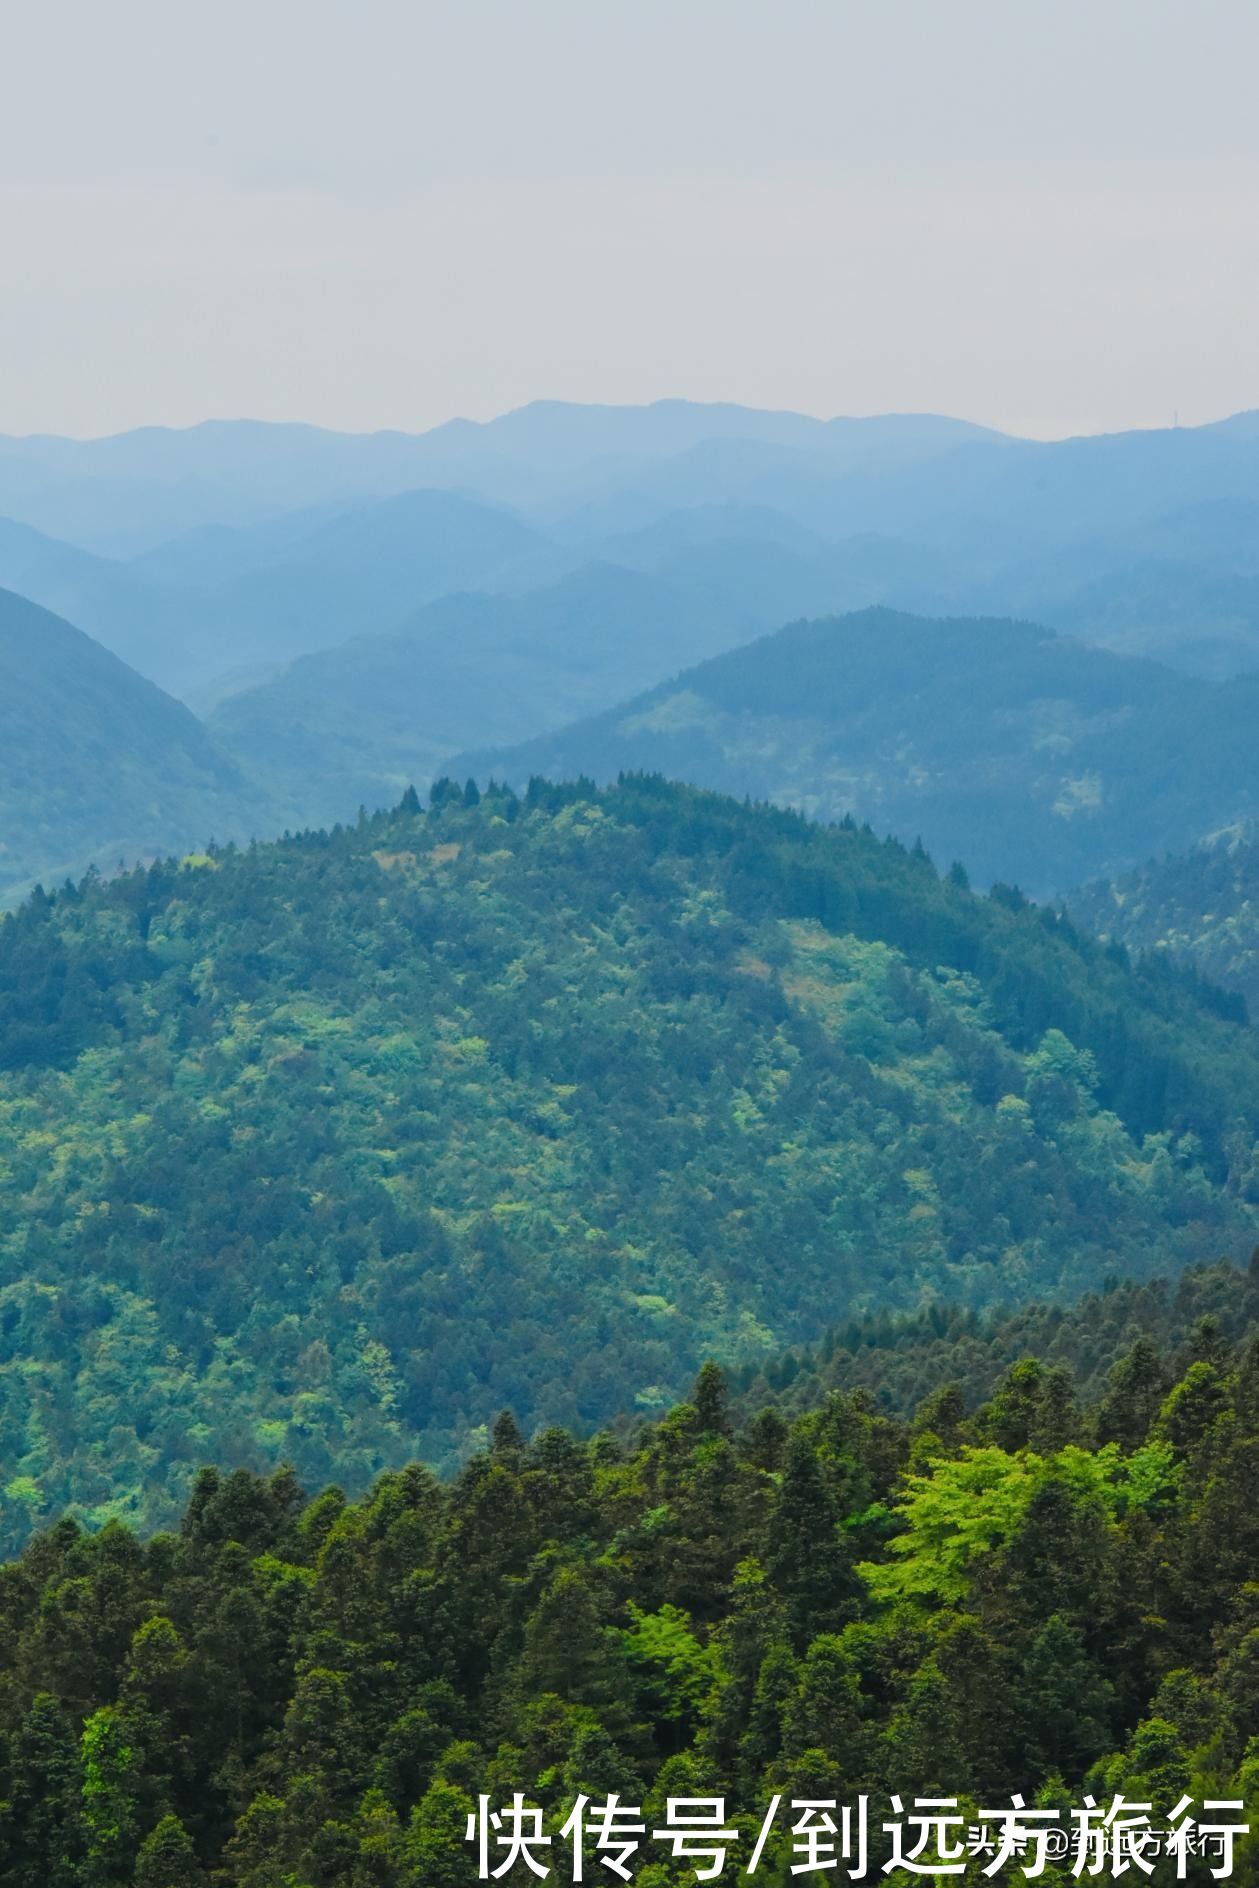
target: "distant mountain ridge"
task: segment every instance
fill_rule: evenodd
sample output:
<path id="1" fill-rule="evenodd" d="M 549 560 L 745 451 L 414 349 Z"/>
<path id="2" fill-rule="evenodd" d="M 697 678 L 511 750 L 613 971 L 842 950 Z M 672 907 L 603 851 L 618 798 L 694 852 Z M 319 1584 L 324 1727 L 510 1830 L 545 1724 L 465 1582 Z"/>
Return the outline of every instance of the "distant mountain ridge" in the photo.
<path id="1" fill-rule="evenodd" d="M 1032 660 L 1002 670 L 1009 693 L 967 776 L 931 735 L 929 690 L 887 667 L 866 674 L 867 710 L 850 724 L 831 698 L 830 725 L 802 701 L 751 733 L 754 711 L 726 706 L 721 727 L 655 723 L 595 740 L 600 766 L 613 751 L 742 791 L 770 793 L 824 814 L 850 808 L 970 862 L 978 877 L 1013 876 L 1044 892 L 1129 870 L 1161 842 L 1181 847 L 1253 810 L 1241 722 L 1259 666 L 1259 422 L 1248 414 L 1212 426 L 1037 443 L 929 415 L 837 420 L 671 400 L 639 409 L 539 403 L 487 423 L 455 422 L 425 435 L 338 436 L 316 428 L 216 422 L 181 433 L 151 428 L 106 441 L 0 440 L 0 583 L 70 622 L 204 718 L 248 775 L 249 820 L 331 823 L 469 755 L 477 763 L 630 703 L 676 675 L 790 624 L 881 606 L 936 620 L 1023 619 L 1079 638 L 1036 660 L 1059 671 L 1049 684 Z M 966 715 L 994 676 L 980 675 L 963 700 L 937 663 L 928 662 L 940 715 Z M 1149 656 L 1196 679 L 1177 693 L 1162 674 L 1156 707 L 1139 664 Z M 543 771 L 570 771 L 555 745 L 533 755 Z M 1096 722 L 1093 697 L 1120 702 L 1118 723 Z M 1240 677 L 1232 702 L 1200 685 Z M 901 699 L 913 725 L 897 759 Z M 1157 753 L 1177 756 L 1177 773 L 1158 772 Z"/>
<path id="2" fill-rule="evenodd" d="M 1258 494 L 1259 426 L 1247 413 L 1213 425 L 1084 437 L 1052 442 L 1018 440 L 963 420 L 911 414 L 830 418 L 669 399 L 637 408 L 539 401 L 483 423 L 456 419 L 425 433 L 340 434 L 308 425 L 213 420 L 185 429 L 145 428 L 101 440 L 0 437 L 0 513 L 92 549 L 130 555 L 204 523 L 244 526 L 287 511 L 336 503 L 359 504 L 421 486 L 442 486 L 556 519 L 613 493 L 638 494 L 655 513 L 721 497 L 786 504 L 808 523 L 819 512 L 840 532 L 950 528 L 960 510 L 993 525 L 1039 500 L 1042 531 L 1078 535 L 1196 498 L 1253 498 Z"/>
<path id="3" fill-rule="evenodd" d="M 0 575 L 35 600 L 62 611 L 140 672 L 199 707 L 210 704 L 241 671 L 267 675 L 308 651 L 394 625 L 424 601 L 466 586 L 487 583 L 506 566 L 537 550 L 544 540 L 529 525 L 504 509 L 440 490 L 409 491 L 362 506 L 322 508 L 240 532 L 206 530 L 130 564 L 98 558 L 18 525 L 0 521 Z"/>
<path id="4" fill-rule="evenodd" d="M 833 546 L 800 535 L 804 548 L 721 536 L 719 512 L 712 512 L 687 531 L 684 513 L 677 532 L 641 532 L 632 548 L 640 567 L 595 561 L 524 592 L 452 596 L 425 605 L 387 634 L 360 637 L 305 657 L 271 680 L 228 697 L 209 716 L 215 734 L 246 766 L 267 775 L 297 824 L 333 822 L 349 806 L 390 804 L 411 781 L 429 781 L 463 746 L 513 743 L 613 707 L 680 668 L 737 647 L 794 615 L 853 608 L 895 594 L 903 601 L 935 600 L 940 559 L 873 537 Z M 541 577 L 548 559 L 539 552 L 533 574 Z"/>
<path id="5" fill-rule="evenodd" d="M 1012 878 L 1037 895 L 1065 891 L 1090 877 L 1126 869 L 1148 852 L 1153 822 L 1170 843 L 1187 844 L 1226 821 L 1259 812 L 1253 731 L 1259 708 L 1259 675 L 1219 685 L 1069 640 L 1033 624 L 988 618 L 926 619 L 878 608 L 841 618 L 798 622 L 680 674 L 606 714 L 506 751 L 471 750 L 451 762 L 452 771 L 524 784 L 532 775 L 611 781 L 621 772 L 645 771 L 796 807 L 824 820 L 851 815 L 908 840 L 919 834 L 937 860 L 961 859 L 981 882 Z"/>
<path id="6" fill-rule="evenodd" d="M 392 633 L 420 606 L 458 588 L 524 594 L 598 561 L 644 568 L 719 544 L 741 571 L 760 626 L 876 601 L 929 613 L 1023 615 L 1128 653 L 1152 654 L 1188 671 L 1221 676 L 1259 667 L 1254 518 L 1259 514 L 1259 432 L 1246 414 L 1213 426 L 1040 443 L 929 415 L 833 419 L 667 400 L 641 409 L 539 402 L 488 422 L 453 421 L 426 434 L 339 435 L 311 427 L 220 421 L 181 431 L 151 428 L 101 441 L 0 439 L 0 582 L 68 617 L 160 684 L 203 710 L 309 653 L 359 634 Z M 824 591 L 834 546 L 895 542 L 905 565 L 874 592 Z M 443 536 L 463 539 L 462 555 L 449 557 Z"/>
<path id="7" fill-rule="evenodd" d="M 0 513 L 97 549 L 125 552 L 150 548 L 162 538 L 207 522 L 244 524 L 287 510 L 343 499 L 359 502 L 434 483 L 515 504 L 575 502 L 597 467 L 624 475 L 713 439 L 749 439 L 770 448 L 807 446 L 836 466 L 909 463 L 950 450 L 962 441 L 1002 437 L 968 422 L 925 415 L 827 420 L 732 405 L 668 400 L 645 406 L 598 406 L 540 400 L 489 421 L 451 420 L 425 433 L 343 434 L 312 426 L 248 421 L 210 421 L 185 429 L 149 427 L 98 440 L 0 437 Z"/>

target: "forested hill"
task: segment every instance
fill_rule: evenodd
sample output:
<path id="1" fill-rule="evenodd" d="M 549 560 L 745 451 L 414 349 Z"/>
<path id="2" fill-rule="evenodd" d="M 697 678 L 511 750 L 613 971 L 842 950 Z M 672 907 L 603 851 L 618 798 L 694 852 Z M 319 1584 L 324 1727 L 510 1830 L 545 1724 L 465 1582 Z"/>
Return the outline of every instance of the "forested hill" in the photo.
<path id="1" fill-rule="evenodd" d="M 1203 974 L 1246 998 L 1253 1015 L 1259 1016 L 1259 833 L 1252 827 L 1219 833 L 1207 844 L 1151 862 L 1115 881 L 1092 884 L 1072 898 L 1072 907 L 1089 926 L 1141 951 L 1157 950 L 1196 966 Z"/>
<path id="2" fill-rule="evenodd" d="M 266 817 L 234 761 L 219 751 L 191 713 L 70 624 L 9 591 L 0 590 L 0 906 L 41 878 L 48 882 L 81 875 L 92 862 L 109 872 L 124 861 L 192 848 L 213 831 L 222 839 L 250 832 L 254 819 Z"/>
<path id="3" fill-rule="evenodd" d="M 1225 1263 L 1190 1267 L 1176 1279 L 1156 1278 L 1142 1283 L 1111 1278 L 1071 1306 L 1041 1302 L 976 1309 L 960 1303 L 937 1303 L 909 1315 L 890 1310 L 847 1320 L 827 1331 L 820 1340 L 762 1363 L 747 1363 L 731 1374 L 731 1389 L 741 1410 L 751 1414 L 771 1404 L 796 1414 L 815 1408 L 835 1391 L 868 1393 L 881 1409 L 908 1417 L 930 1396 L 972 1409 L 992 1395 L 1008 1370 L 1018 1371 L 1028 1412 L 1040 1397 L 1050 1406 L 1068 1379 L 1080 1396 L 1109 1408 L 1135 1376 L 1123 1361 L 1135 1350 L 1144 1361 L 1147 1397 L 1158 1399 L 1193 1362 L 1218 1358 L 1231 1345 L 1244 1343 L 1259 1324 L 1259 1247 L 1244 1271 Z"/>
<path id="4" fill-rule="evenodd" d="M 798 622 L 690 669 L 612 711 L 500 753 L 468 752 L 452 771 L 496 774 L 520 785 L 532 774 L 612 780 L 621 770 L 650 770 L 722 790 L 792 805 L 827 820 L 849 813 L 908 840 L 919 834 L 936 857 L 963 858 L 978 882 L 1012 879 L 1032 893 L 1058 892 L 1129 868 L 1148 855 L 1153 818 L 1164 844 L 1182 847 L 1259 806 L 1253 754 L 1259 675 L 1223 684 L 1177 674 L 1155 663 L 1076 643 L 1030 623 L 987 617 L 924 618 L 879 608 L 842 617 Z"/>
<path id="5" fill-rule="evenodd" d="M 1259 1040 L 1224 1015 L 1232 1000 L 1107 954 L 1009 892 L 984 900 L 898 844 L 642 779 L 616 789 L 536 786 L 527 799 L 441 788 L 428 815 L 415 799 L 354 829 L 188 859 L 31 903 L 0 927 L 0 1251 L 0 1406 L 9 1536 L 67 1503 L 155 1522 L 171 1515 L 196 1460 L 295 1461 L 304 1475 L 353 1483 L 414 1453 L 449 1464 L 502 1402 L 525 1421 L 585 1425 L 670 1400 L 706 1351 L 733 1361 L 771 1355 L 856 1310 L 961 1297 L 972 1305 L 1081 1291 L 1108 1274 L 1146 1274 L 1254 1244 Z"/>
<path id="6" fill-rule="evenodd" d="M 1111 1274 L 1147 1275 L 1254 1245 L 1259 1186 L 1254 1150 L 1259 1041 L 1224 1014 L 1234 1001 L 1107 953 L 1009 892 L 983 900 L 899 845 L 647 779 L 610 791 L 537 785 L 526 798 L 445 788 L 352 828 L 167 864 L 29 903 L 0 926 L 0 1413 L 8 1541 L 73 1499 L 97 1521 L 117 1510 L 148 1526 L 171 1517 L 197 1461 L 295 1462 L 304 1476 L 362 1486 L 374 1470 L 418 1453 L 448 1466 L 504 1402 L 531 1428 L 554 1420 L 580 1427 L 668 1402 L 704 1353 L 752 1362 L 858 1311 L 959 1297 L 972 1305 L 1076 1293 Z"/>
<path id="7" fill-rule="evenodd" d="M 1041 1869 L 1035 1839 L 1000 1877 L 1064 1888 L 1080 1878 L 1073 1809 L 1122 1801 L 1124 1827 L 1165 1831 L 1174 1815 L 1240 1828 L 1231 1879 L 1253 1883 L 1259 1710 L 1255 1687 L 1259 1345 L 1201 1331 L 1184 1358 L 1145 1342 L 1121 1356 L 1098 1396 L 1079 1403 L 1065 1374 L 1023 1360 L 978 1408 L 948 1391 L 896 1421 L 861 1394 L 834 1393 L 789 1424 L 777 1409 L 735 1411 L 717 1369 L 704 1366 L 691 1397 L 627 1446 L 550 1429 L 528 1441 L 508 1413 L 450 1487 L 417 1464 L 385 1476 L 356 1504 L 334 1487 L 308 1497 L 292 1474 L 203 1473 L 173 1531 L 146 1544 L 116 1524 L 92 1538 L 63 1523 L 0 1571 L 0 1625 L 8 1655 L 0 1699 L 0 1883 L 9 1888 L 133 1883 L 135 1888 L 469 1888 L 477 1879 L 477 1798 L 498 1814 L 518 1791 L 539 1813 L 531 1860 L 555 1883 L 578 1877 L 565 1827 L 577 1798 L 588 1801 L 582 1880 L 602 1878 L 598 1808 L 617 1793 L 640 1888 L 685 1888 L 700 1863 L 673 1855 L 668 1798 L 724 1799 L 723 1879 L 743 1878 L 755 1848 L 758 1880 L 777 1888 L 817 1875 L 797 1826 L 806 1804 L 868 1805 L 869 1880 L 885 1876 L 896 1796 L 957 1798 L 962 1827 L 988 1833 L 953 1881 L 982 1888 L 1003 1831 L 990 1805 L 1026 1800 L 1067 1844 Z M 1222 1872 L 1211 1852 L 1145 1867 L 1203 1888 Z M 485 1834 L 511 1888 L 539 1878 L 497 1840 L 507 1818 Z M 866 1852 L 834 1839 L 835 1880 L 862 1870 Z"/>

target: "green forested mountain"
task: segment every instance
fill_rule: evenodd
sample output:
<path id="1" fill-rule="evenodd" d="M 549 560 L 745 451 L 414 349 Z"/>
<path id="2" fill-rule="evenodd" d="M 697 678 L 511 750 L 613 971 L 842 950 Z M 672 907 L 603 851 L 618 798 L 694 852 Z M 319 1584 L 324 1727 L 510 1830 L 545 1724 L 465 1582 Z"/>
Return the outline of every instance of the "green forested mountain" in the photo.
<path id="1" fill-rule="evenodd" d="M 958 1390 L 969 1408 L 991 1397 L 1004 1374 L 1030 1356 L 1051 1370 L 1068 1371 L 1079 1393 L 1090 1401 L 1105 1399 L 1114 1369 L 1136 1345 L 1146 1354 L 1162 1353 L 1167 1384 L 1200 1356 L 1247 1339 L 1259 1319 L 1259 1247 L 1245 1273 L 1226 1263 L 1191 1267 L 1175 1279 L 1157 1278 L 1141 1283 L 1111 1277 L 1074 1304 L 1036 1302 L 975 1308 L 960 1302 L 936 1303 L 910 1314 L 890 1309 L 848 1320 L 829 1329 L 817 1341 L 763 1363 L 746 1363 L 731 1373 L 732 1390 L 739 1408 L 751 1414 L 770 1403 L 796 1414 L 817 1406 L 832 1391 L 868 1393 L 884 1411 L 910 1417 L 926 1397 Z"/>
<path id="2" fill-rule="evenodd" d="M 8 591 L 0 591 L 0 907 L 41 879 L 53 884 L 94 864 L 106 872 L 141 858 L 192 849 L 214 833 L 222 840 L 246 835 L 267 812 L 234 761 L 220 751 L 190 712 L 66 622 Z"/>
<path id="3" fill-rule="evenodd" d="M 1035 1837 L 1004 1878 L 1033 1874 L 1053 1888 L 1110 1871 L 1109 1836 L 1078 1845 L 1075 1809 L 1120 1815 L 1131 1830 L 1222 1824 L 1239 1829 L 1230 1879 L 1254 1884 L 1253 1798 L 1259 1766 L 1256 1474 L 1259 1463 L 1259 1339 L 1233 1345 L 1205 1324 L 1178 1355 L 1146 1338 L 1118 1358 L 1097 1396 L 1077 1401 L 1069 1372 L 1024 1357 L 977 1407 L 953 1387 L 936 1392 L 908 1420 L 888 1417 L 864 1391 L 836 1389 L 790 1422 L 772 1405 L 735 1415 L 719 1370 L 706 1364 L 690 1398 L 633 1439 L 584 1442 L 555 1427 L 526 1441 L 509 1411 L 449 1487 L 418 1465 L 383 1475 L 357 1503 L 332 1487 L 308 1499 L 291 1473 L 202 1472 L 174 1529 L 146 1543 L 116 1523 L 92 1538 L 63 1522 L 1 1570 L 0 1881 L 4 1888 L 72 1888 L 95 1882 L 147 1888 L 464 1888 L 478 1879 L 478 1799 L 498 1816 L 516 1792 L 539 1813 L 517 1827 L 542 1839 L 512 1860 L 509 1821 L 485 1827 L 490 1866 L 509 1884 L 594 1878 L 618 1847 L 596 1847 L 600 1805 L 620 1799 L 633 1878 L 645 1888 L 682 1888 L 707 1861 L 668 1836 L 701 1797 L 717 1797 L 722 1874 L 788 1888 L 810 1861 L 882 1880 L 895 1821 L 924 1868 L 938 1850 L 916 1848 L 915 1797 L 955 1801 L 965 1888 L 983 1888 L 1012 1794 L 1068 1837 L 1046 1866 Z M 1186 1868 L 1141 1857 L 1156 1881 L 1206 1885 L 1221 1872 L 1214 1852 L 1188 1847 Z M 578 1871 L 569 1817 L 579 1798 L 588 1810 Z M 1234 1277 L 1233 1296 L 1255 1308 L 1255 1288 Z M 815 1808 L 835 1805 L 832 1838 Z M 841 1843 L 839 1806 L 855 1819 Z"/>
<path id="4" fill-rule="evenodd" d="M 1074 896 L 1071 904 L 1083 922 L 1139 951 L 1157 950 L 1198 967 L 1207 977 L 1245 997 L 1253 1017 L 1259 1017 L 1259 838 L 1253 828 L 1244 826 L 1220 833 L 1189 852 L 1153 861 L 1118 880 L 1093 884 Z"/>
<path id="5" fill-rule="evenodd" d="M 193 1466 L 208 1456 L 361 1485 L 417 1451 L 450 1465 L 508 1401 L 526 1424 L 588 1425 L 669 1402 L 704 1353 L 751 1364 L 858 1311 L 962 1300 L 973 1306 L 1076 1293 L 1112 1274 L 1147 1275 L 1254 1245 L 1259 1040 L 1228 1018 L 1232 999 L 1102 949 L 1006 889 L 983 900 L 897 844 L 642 779 L 612 791 L 536 786 L 527 797 L 447 789 L 347 830 L 197 857 L 29 903 L 0 927 L 0 1443 L 8 1470 L 4 1538 L 73 1502 L 98 1521 L 118 1511 L 150 1526 L 174 1515 Z"/>
<path id="6" fill-rule="evenodd" d="M 652 770 L 720 789 L 789 804 L 827 820 L 850 814 L 908 839 L 920 834 L 935 857 L 962 858 L 980 882 L 1009 878 L 1040 895 L 1127 868 L 1149 852 L 1153 818 L 1168 844 L 1184 844 L 1259 805 L 1252 747 L 1259 675 L 1217 684 L 1075 642 L 1030 624 L 991 619 L 924 619 L 874 608 L 846 618 L 797 623 L 687 671 L 607 713 L 505 752 L 465 754 L 453 769 L 493 772 L 519 786 L 532 774 L 607 780 L 626 770 Z"/>

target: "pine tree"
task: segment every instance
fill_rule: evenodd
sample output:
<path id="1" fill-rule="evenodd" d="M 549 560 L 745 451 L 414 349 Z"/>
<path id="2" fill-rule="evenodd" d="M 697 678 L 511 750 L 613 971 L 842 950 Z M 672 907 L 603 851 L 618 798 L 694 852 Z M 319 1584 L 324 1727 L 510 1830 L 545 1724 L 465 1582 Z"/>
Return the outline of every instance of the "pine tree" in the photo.
<path id="1" fill-rule="evenodd" d="M 732 1433 L 729 1414 L 727 1385 L 724 1374 L 716 1362 L 708 1361 L 701 1368 L 691 1400 L 695 1409 L 697 1431 L 703 1435 L 720 1435 L 728 1438 Z"/>
<path id="2" fill-rule="evenodd" d="M 1099 1443 L 1116 1442 L 1129 1453 L 1144 1443 L 1170 1386 L 1158 1346 L 1147 1336 L 1141 1336 L 1110 1371 L 1108 1383 L 1097 1410 L 1095 1432 Z"/>
<path id="3" fill-rule="evenodd" d="M 12 1875 L 13 1888 L 80 1888 L 86 1840 L 82 1817 L 79 1753 L 70 1720 L 61 1702 L 46 1692 L 38 1693 L 16 1728 L 9 1756 L 8 1800 L 2 1824 L 5 1865 Z"/>
<path id="4" fill-rule="evenodd" d="M 142 1844 L 136 1862 L 133 1888 L 204 1888 L 205 1876 L 197 1860 L 191 1840 L 179 1818 L 169 1813 L 158 1824 Z"/>
<path id="5" fill-rule="evenodd" d="M 766 1573 L 786 1604 L 788 1629 L 793 1643 L 800 1652 L 820 1633 L 836 1631 L 856 1613 L 861 1590 L 829 1489 L 820 1472 L 815 1451 L 804 1434 L 795 1433 L 789 1442 L 781 1487 L 768 1526 Z"/>

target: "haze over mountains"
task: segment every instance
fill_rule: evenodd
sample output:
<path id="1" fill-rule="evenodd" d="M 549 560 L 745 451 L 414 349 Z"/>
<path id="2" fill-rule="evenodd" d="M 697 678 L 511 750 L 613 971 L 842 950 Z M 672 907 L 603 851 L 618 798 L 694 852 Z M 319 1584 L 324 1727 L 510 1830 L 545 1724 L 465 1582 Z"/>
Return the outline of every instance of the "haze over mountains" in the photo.
<path id="1" fill-rule="evenodd" d="M 222 840 L 245 837 L 267 813 L 256 791 L 185 706 L 167 696 L 72 626 L 14 594 L 0 590 L 0 904 L 10 902 L 42 878 L 51 883 L 80 875 L 91 862 L 108 872 L 141 856 L 195 850 L 213 834 Z"/>
<path id="2" fill-rule="evenodd" d="M 1130 866 L 1166 844 L 1186 845 L 1253 807 L 1241 728 L 1249 695 L 1204 687 L 1259 670 L 1259 422 L 1245 413 L 1216 426 L 1039 444 L 928 415 L 832 421 L 675 401 L 640 409 L 537 404 L 484 425 L 458 421 L 427 434 L 353 436 L 236 422 L 90 441 L 0 440 L 0 582 L 61 616 L 206 719 L 215 778 L 234 781 L 229 818 L 217 787 L 205 797 L 199 832 L 256 833 L 353 817 L 456 763 L 555 767 L 651 764 L 832 813 L 849 810 L 965 858 L 979 880 L 1007 875 L 1043 891 Z M 858 727 L 834 675 L 823 729 L 815 702 L 776 700 L 773 729 L 658 722 L 670 678 L 803 618 L 827 619 L 877 605 L 934 619 L 1014 618 L 1066 632 L 1074 642 L 1002 642 L 1028 658 L 1003 664 L 1005 695 L 961 774 L 929 733 L 930 688 L 894 713 L 906 689 L 892 651 L 870 647 L 862 686 L 877 712 Z M 93 828 L 64 844 L 51 824 L 41 841 L 6 833 L 12 887 L 106 858 Z M 941 703 L 971 687 L 969 630 L 931 635 L 931 684 Z M 1180 783 L 1154 829 L 1141 806 L 1154 790 L 1166 719 L 1184 711 Z M 190 829 L 178 820 L 138 819 L 110 836 L 126 856 L 146 856 Z M 41 750 L 38 714 L 24 735 L 32 755 L 59 752 L 55 726 Z M 790 637 L 748 663 L 795 661 Z"/>
<path id="3" fill-rule="evenodd" d="M 0 527 L 0 567 L 16 586 L 85 625 L 119 656 L 165 687 L 196 702 L 269 673 L 295 657 L 381 622 L 392 623 L 424 599 L 492 578 L 505 563 L 532 550 L 539 540 L 527 524 L 500 510 L 442 491 L 414 491 L 357 508 L 305 513 L 242 530 L 205 526 L 126 565 L 100 559 L 11 523 Z"/>
<path id="4" fill-rule="evenodd" d="M 149 427 L 110 438 L 82 441 L 51 437 L 0 438 L 0 513 L 103 552 L 126 557 L 178 533 L 209 524 L 244 525 L 309 507 L 367 501 L 421 487 L 459 488 L 502 503 L 559 514 L 629 486 L 684 481 L 694 459 L 742 466 L 745 480 L 792 462 L 820 476 L 882 473 L 936 458 L 965 443 L 1000 439 L 985 428 L 928 415 L 823 421 L 801 414 L 671 400 L 644 407 L 580 406 L 542 400 L 486 423 L 455 420 L 419 436 L 393 432 L 349 436 L 307 426 L 216 420 L 184 431 Z"/>
<path id="5" fill-rule="evenodd" d="M 651 566 L 686 548 L 697 512 L 699 540 L 738 544 L 772 621 L 804 611 L 791 594 L 825 576 L 832 546 L 874 534 L 901 545 L 895 604 L 1030 615 L 1081 634 L 1200 667 L 1248 665 L 1255 648 L 1253 600 L 1227 594 L 1227 579 L 1255 576 L 1255 520 L 1259 512 L 1259 430 L 1249 414 L 1213 427 L 1042 443 L 1006 439 L 958 421 L 908 416 L 833 421 L 673 401 L 646 408 L 588 408 L 541 403 L 482 426 L 460 421 L 425 435 L 336 435 L 309 428 L 218 422 L 179 433 L 150 429 L 101 441 L 0 440 L 0 580 L 76 621 L 164 685 L 183 691 L 238 672 L 241 642 L 259 641 L 255 661 L 275 664 L 354 633 L 392 631 L 419 603 L 455 587 L 530 589 L 590 562 Z M 1146 595 L 1120 615 L 1104 584 L 1118 578 L 1129 593 L 1144 572 Z M 1150 573 L 1173 572 L 1178 600 L 1165 608 Z M 438 490 L 486 508 L 489 515 L 440 509 Z M 863 600 L 833 593 L 823 606 L 841 610 Z M 453 540 L 449 559 L 436 548 L 442 534 Z M 1196 623 L 1183 619 L 1200 591 Z M 357 557 L 358 592 L 347 573 Z"/>
<path id="6" fill-rule="evenodd" d="M 677 542 L 678 530 L 634 534 L 627 548 L 638 564 L 589 563 L 521 595 L 460 594 L 427 604 L 389 633 L 361 637 L 303 658 L 271 680 L 222 700 L 208 718 L 216 737 L 281 795 L 297 823 L 334 821 L 348 806 L 389 804 L 409 782 L 430 780 L 469 742 L 513 743 L 618 704 L 676 668 L 728 650 L 799 611 L 857 606 L 897 588 L 914 589 L 914 566 L 932 561 L 877 538 L 824 548 L 808 560 L 773 543 L 722 535 L 720 509 L 702 515 L 715 534 Z"/>
<path id="7" fill-rule="evenodd" d="M 605 714 L 505 751 L 467 753 L 451 769 L 523 785 L 531 775 L 613 781 L 621 772 L 653 772 L 791 806 L 828 822 L 851 816 L 907 838 L 920 837 L 939 861 L 963 860 L 980 881 L 1014 880 L 1039 897 L 1136 864 L 1154 844 L 1185 845 L 1212 827 L 1259 809 L 1254 733 L 1259 706 L 1259 675 L 1220 684 L 1178 676 L 1160 665 L 1088 647 L 1033 625 L 998 619 L 929 619 L 873 609 L 853 616 L 795 624 L 681 674 Z"/>

